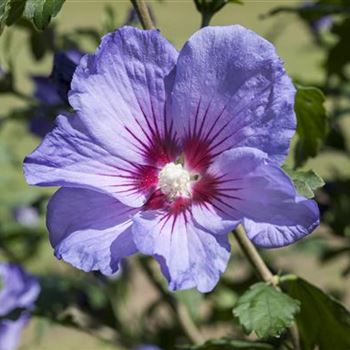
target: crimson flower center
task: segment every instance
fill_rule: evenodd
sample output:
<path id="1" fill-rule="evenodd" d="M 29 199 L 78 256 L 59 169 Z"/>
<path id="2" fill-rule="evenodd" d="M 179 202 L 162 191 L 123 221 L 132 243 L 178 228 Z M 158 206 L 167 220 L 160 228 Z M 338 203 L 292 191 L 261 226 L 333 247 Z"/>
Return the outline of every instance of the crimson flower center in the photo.
<path id="1" fill-rule="evenodd" d="M 191 176 L 190 172 L 185 169 L 182 164 L 178 163 L 170 162 L 163 167 L 158 176 L 158 184 L 161 192 L 165 195 L 170 199 L 174 199 L 178 197 L 191 197 Z"/>

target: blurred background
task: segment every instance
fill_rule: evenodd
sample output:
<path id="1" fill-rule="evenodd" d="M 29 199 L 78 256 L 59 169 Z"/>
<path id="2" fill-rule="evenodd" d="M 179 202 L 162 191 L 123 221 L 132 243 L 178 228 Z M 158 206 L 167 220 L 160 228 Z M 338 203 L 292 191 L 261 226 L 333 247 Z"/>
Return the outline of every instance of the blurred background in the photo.
<path id="1" fill-rule="evenodd" d="M 20 262 L 29 271 L 40 276 L 44 292 L 39 301 L 39 314 L 34 317 L 24 332 L 20 350 L 118 349 L 102 339 L 108 338 L 108 331 L 99 325 L 91 325 L 88 317 L 66 308 L 73 305 L 104 316 L 112 309 L 114 323 L 120 317 L 129 321 L 123 327 L 124 336 L 144 342 L 154 338 L 161 344 L 170 344 L 174 328 L 167 307 L 159 301 L 159 292 L 140 266 L 140 258 L 131 257 L 114 280 L 107 280 L 100 275 L 83 273 L 54 258 L 45 226 L 45 210 L 48 198 L 56 190 L 27 187 L 22 172 L 22 161 L 40 142 L 46 127 L 43 122 L 50 124 L 61 107 L 59 97 L 42 96 L 39 91 L 49 91 L 50 87 L 42 88 L 52 71 L 54 51 L 78 48 L 81 52 L 92 52 L 97 47 L 100 36 L 130 21 L 130 1 L 67 0 L 58 15 L 44 32 L 35 32 L 24 21 L 6 29 L 0 39 L 0 260 Z M 305 1 L 266 1 L 245 0 L 243 5 L 229 4 L 213 17 L 211 25 L 242 24 L 274 43 L 288 73 L 297 83 L 319 87 L 325 93 L 329 122 L 328 131 L 317 147 L 318 155 L 302 162 L 302 169 L 313 169 L 325 180 L 326 185 L 315 193 L 322 212 L 322 225 L 308 238 L 292 246 L 276 250 L 262 252 L 274 272 L 293 272 L 328 291 L 346 304 L 350 305 L 350 161 L 349 157 L 350 135 L 350 84 L 348 79 L 350 56 L 349 43 L 340 43 L 343 34 L 350 38 L 349 17 L 341 13 L 335 14 L 318 28 L 315 20 L 297 11 L 282 10 L 272 15 L 273 10 L 280 7 L 303 8 Z M 174 293 L 189 307 L 191 315 L 202 323 L 208 337 L 240 333 L 228 321 L 237 294 L 255 278 L 233 241 L 233 250 L 230 265 L 214 294 L 202 295 L 194 291 Z M 179 49 L 200 26 L 202 18 L 191 0 L 148 1 L 158 29 Z M 287 164 L 292 167 L 295 161 L 294 147 Z M 77 330 L 76 322 L 83 324 L 87 331 Z M 152 271 L 157 276 L 157 267 L 150 264 Z M 332 61 L 335 54 L 339 61 Z"/>

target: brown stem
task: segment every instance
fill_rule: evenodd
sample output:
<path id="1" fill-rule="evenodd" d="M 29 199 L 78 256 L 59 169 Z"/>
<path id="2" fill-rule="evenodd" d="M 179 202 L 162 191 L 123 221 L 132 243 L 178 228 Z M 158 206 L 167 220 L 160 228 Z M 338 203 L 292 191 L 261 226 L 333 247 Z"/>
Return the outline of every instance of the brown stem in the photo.
<path id="1" fill-rule="evenodd" d="M 271 283 L 275 285 L 275 279 L 273 275 L 263 260 L 255 247 L 249 239 L 246 234 L 244 229 L 242 225 L 239 225 L 233 233 L 242 251 L 253 267 L 259 276 L 259 278 L 266 282 Z"/>
<path id="2" fill-rule="evenodd" d="M 259 253 L 255 247 L 247 236 L 245 231 L 242 225 L 239 225 L 233 232 L 234 235 L 243 253 L 259 276 L 260 279 L 268 283 L 271 283 L 275 288 L 279 289 L 277 286 L 277 280 L 272 273 L 261 257 Z M 294 346 L 294 350 L 300 350 L 299 334 L 295 322 L 288 330 L 289 334 Z"/>
<path id="3" fill-rule="evenodd" d="M 132 4 L 136 11 L 141 23 L 142 27 L 147 30 L 148 29 L 154 29 L 155 27 L 154 25 L 148 9 L 147 5 L 144 0 L 130 0 Z"/>

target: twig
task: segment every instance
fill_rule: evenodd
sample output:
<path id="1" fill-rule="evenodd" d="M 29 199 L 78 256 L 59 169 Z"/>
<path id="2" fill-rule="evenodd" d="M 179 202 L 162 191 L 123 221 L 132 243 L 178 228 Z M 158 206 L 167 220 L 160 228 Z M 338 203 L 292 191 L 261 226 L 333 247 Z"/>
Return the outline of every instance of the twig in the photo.
<path id="1" fill-rule="evenodd" d="M 141 23 L 142 27 L 147 30 L 148 29 L 154 29 L 155 27 L 154 25 L 148 9 L 147 5 L 144 0 L 130 0 L 132 4 L 136 11 Z"/>
<path id="2" fill-rule="evenodd" d="M 233 233 L 240 247 L 244 254 L 251 264 L 259 276 L 259 278 L 266 282 L 271 283 L 274 285 L 276 284 L 275 278 L 263 260 L 255 247 L 248 238 L 242 225 L 239 225 Z"/>
<path id="3" fill-rule="evenodd" d="M 274 276 L 261 257 L 259 253 L 247 236 L 245 231 L 242 225 L 239 225 L 233 232 L 234 235 L 243 253 L 259 276 L 260 279 L 268 283 L 271 283 L 275 288 L 279 289 L 277 286 L 278 279 Z M 300 350 L 300 345 L 298 329 L 294 323 L 288 330 L 295 350 Z"/>
<path id="4" fill-rule="evenodd" d="M 177 320 L 187 337 L 195 344 L 200 344 L 204 342 L 203 337 L 199 330 L 193 321 L 185 305 L 181 303 L 169 293 L 157 279 L 154 274 L 146 259 L 142 259 L 140 265 L 143 270 L 149 278 L 150 281 L 157 290 L 172 309 Z"/>

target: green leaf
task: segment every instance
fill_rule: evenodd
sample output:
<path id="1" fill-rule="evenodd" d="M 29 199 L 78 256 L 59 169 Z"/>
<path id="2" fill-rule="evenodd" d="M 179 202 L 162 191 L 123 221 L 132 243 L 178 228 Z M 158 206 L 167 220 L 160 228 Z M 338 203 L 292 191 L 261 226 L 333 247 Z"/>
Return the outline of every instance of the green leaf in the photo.
<path id="1" fill-rule="evenodd" d="M 328 119 L 324 105 L 325 98 L 323 94 L 319 89 L 312 87 L 304 87 L 298 85 L 295 102 L 295 110 L 297 118 L 297 134 L 299 138 L 295 150 L 295 163 L 297 168 L 303 165 L 308 158 L 316 156 L 328 133 Z"/>
<path id="2" fill-rule="evenodd" d="M 46 31 L 39 32 L 34 29 L 31 30 L 30 35 L 30 44 L 32 53 L 34 57 L 37 61 L 42 59 L 45 55 L 47 52 L 55 50 L 54 49 L 54 32 L 51 27 L 44 30 Z"/>
<path id="3" fill-rule="evenodd" d="M 318 188 L 322 187 L 325 183 L 323 179 L 316 173 L 312 170 L 304 171 L 298 171 L 291 169 L 286 166 L 282 166 L 283 170 L 289 175 L 293 182 L 299 194 L 307 198 L 314 198 L 314 191 Z"/>
<path id="4" fill-rule="evenodd" d="M 13 2 L 10 0 L 4 0 L 0 1 L 0 34 L 1 34 L 3 30 L 10 11 L 11 2 Z"/>
<path id="5" fill-rule="evenodd" d="M 24 15 L 27 19 L 31 20 L 35 27 L 39 30 L 44 30 L 48 25 L 52 17 L 56 16 L 60 10 L 65 0 L 27 0 L 24 11 Z"/>
<path id="6" fill-rule="evenodd" d="M 349 39 L 350 23 L 350 18 L 346 18 L 341 22 L 337 22 L 333 25 L 332 32 L 338 39 L 334 45 L 334 46 L 330 48 L 328 56 L 325 63 L 328 77 L 334 75 L 340 78 L 344 82 L 348 81 L 348 74 L 347 67 L 350 60 L 350 43 Z"/>
<path id="7" fill-rule="evenodd" d="M 299 312 L 299 302 L 287 295 L 277 290 L 273 286 L 263 282 L 259 282 L 251 286 L 249 290 L 244 293 L 237 301 L 236 305 L 233 310 L 234 316 L 238 318 L 239 323 L 243 326 L 244 330 L 249 334 L 254 331 L 258 337 L 263 338 L 271 336 L 278 336 L 288 327 L 292 324 L 296 313 Z"/>
<path id="8" fill-rule="evenodd" d="M 117 29 L 117 18 L 116 13 L 113 6 L 109 5 L 106 5 L 104 9 L 103 18 L 103 24 L 104 32 L 111 32 L 115 30 L 116 27 Z"/>
<path id="9" fill-rule="evenodd" d="M 344 305 L 327 294 L 317 287 L 298 277 L 294 276 L 282 280 L 282 285 L 288 294 L 292 297 L 301 301 L 301 312 L 296 316 L 296 320 L 300 335 L 302 348 L 304 350 L 312 350 L 317 347 L 320 350 L 346 350 L 350 349 L 350 313 Z"/>
<path id="10" fill-rule="evenodd" d="M 0 35 L 5 25 L 9 26 L 13 24 L 19 20 L 23 16 L 32 22 L 36 29 L 40 30 L 44 30 L 48 25 L 52 17 L 56 16 L 60 10 L 65 0 L 0 0 Z"/>
<path id="11" fill-rule="evenodd" d="M 220 339 L 210 340 L 201 345 L 194 346 L 190 347 L 183 347 L 183 349 L 190 350 L 230 350 L 241 349 L 258 350 L 262 349 L 267 350 L 273 350 L 274 348 L 272 345 L 264 343 L 245 340 L 237 340 L 227 339 L 223 338 L 225 339 Z"/>
<path id="12" fill-rule="evenodd" d="M 25 6 L 26 0 L 11 0 L 10 9 L 10 10 L 6 19 L 6 25 L 9 26 L 13 24 L 19 19 L 20 19 L 23 13 Z"/>

